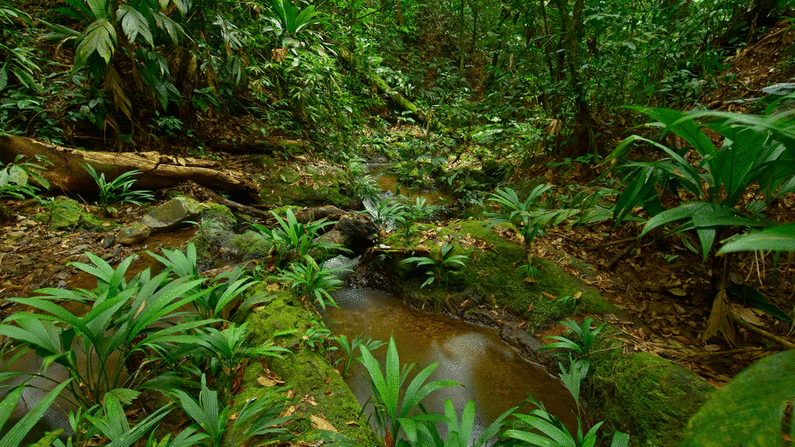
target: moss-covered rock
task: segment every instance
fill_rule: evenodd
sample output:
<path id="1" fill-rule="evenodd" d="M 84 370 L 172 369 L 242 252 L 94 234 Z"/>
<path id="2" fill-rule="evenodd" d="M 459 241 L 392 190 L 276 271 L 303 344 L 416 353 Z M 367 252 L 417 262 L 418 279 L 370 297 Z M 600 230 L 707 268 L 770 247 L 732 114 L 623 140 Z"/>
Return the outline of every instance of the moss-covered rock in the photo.
<path id="1" fill-rule="evenodd" d="M 338 372 L 330 365 L 326 356 L 321 352 L 322 346 L 314 343 L 314 349 L 304 336 L 311 327 L 323 325 L 322 321 L 305 308 L 287 293 L 272 293 L 269 302 L 255 310 L 247 319 L 257 343 L 264 343 L 275 338 L 279 345 L 290 348 L 292 352 L 285 355 L 283 360 L 269 358 L 268 366 L 291 386 L 304 400 L 297 412 L 304 418 L 291 426 L 291 430 L 295 432 L 308 433 L 312 431 L 311 416 L 320 417 L 335 427 L 339 432 L 365 446 L 376 446 L 384 444 L 370 428 L 366 419 L 361 416 L 361 409 L 353 394 Z"/>
<path id="2" fill-rule="evenodd" d="M 69 198 L 60 195 L 44 205 L 46 212 L 37 213 L 34 217 L 36 221 L 48 224 L 54 230 L 66 230 L 73 231 L 77 230 L 88 231 L 109 231 L 118 227 L 117 223 L 100 219 L 88 212 L 77 200 Z"/>
<path id="3" fill-rule="evenodd" d="M 713 388 L 689 370 L 656 356 L 644 352 L 628 353 L 624 351 L 622 341 L 609 337 L 610 331 L 607 327 L 598 340 L 590 357 L 591 369 L 584 388 L 590 391 L 589 402 L 593 410 L 601 415 L 612 427 L 630 434 L 630 445 L 640 447 L 674 446 L 679 444 L 684 426 L 690 418 L 706 400 Z"/>

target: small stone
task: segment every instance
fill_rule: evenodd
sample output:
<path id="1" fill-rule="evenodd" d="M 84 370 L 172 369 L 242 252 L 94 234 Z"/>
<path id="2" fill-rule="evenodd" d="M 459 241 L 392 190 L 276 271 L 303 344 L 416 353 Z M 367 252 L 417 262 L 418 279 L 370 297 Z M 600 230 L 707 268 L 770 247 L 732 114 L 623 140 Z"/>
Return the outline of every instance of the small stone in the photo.
<path id="1" fill-rule="evenodd" d="M 196 200 L 186 197 L 178 197 L 167 202 L 159 206 L 147 214 L 142 218 L 142 222 L 151 229 L 156 230 L 168 230 L 175 227 L 185 220 L 191 220 L 196 218 L 204 210 L 204 206 Z"/>
<path id="2" fill-rule="evenodd" d="M 121 229 L 118 234 L 116 240 L 119 244 L 126 245 L 133 245 L 141 242 L 147 239 L 150 234 L 150 228 L 146 225 L 142 223 L 137 223 Z"/>

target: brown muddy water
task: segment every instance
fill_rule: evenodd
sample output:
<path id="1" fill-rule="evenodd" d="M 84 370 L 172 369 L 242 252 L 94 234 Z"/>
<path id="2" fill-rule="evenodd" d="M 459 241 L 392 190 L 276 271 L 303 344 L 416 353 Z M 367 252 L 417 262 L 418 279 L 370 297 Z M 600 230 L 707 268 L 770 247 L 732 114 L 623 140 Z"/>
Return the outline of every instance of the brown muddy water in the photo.
<path id="1" fill-rule="evenodd" d="M 453 380 L 463 385 L 436 391 L 423 401 L 428 411 L 443 414 L 445 398 L 453 401 L 459 417 L 467 401 L 474 400 L 476 404 L 476 436 L 507 409 L 521 405 L 530 394 L 542 402 L 548 411 L 562 420 L 569 430 L 577 429 L 576 406 L 571 396 L 559 380 L 540 367 L 521 358 L 516 350 L 503 342 L 495 331 L 438 315 L 427 314 L 408 307 L 397 296 L 369 288 L 346 288 L 334 295 L 339 308 L 329 308 L 325 315 L 327 325 L 336 334 L 345 334 L 349 340 L 360 334 L 387 342 L 392 335 L 395 339 L 401 364 L 417 363 L 414 373 L 433 363 L 439 364 L 430 380 Z M 362 406 L 372 395 L 370 381 L 362 365 L 357 365 L 348 379 L 348 383 Z M 534 407 L 527 405 L 520 410 L 529 412 Z M 386 347 L 382 347 L 377 352 L 385 356 Z"/>

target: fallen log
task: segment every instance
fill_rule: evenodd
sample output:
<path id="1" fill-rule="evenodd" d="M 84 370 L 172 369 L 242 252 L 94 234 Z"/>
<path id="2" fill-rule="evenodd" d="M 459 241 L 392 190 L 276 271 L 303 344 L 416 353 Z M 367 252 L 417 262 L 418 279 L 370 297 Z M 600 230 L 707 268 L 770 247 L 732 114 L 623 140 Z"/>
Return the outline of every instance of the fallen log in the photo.
<path id="1" fill-rule="evenodd" d="M 214 191 L 225 191 L 236 197 L 245 197 L 248 202 L 260 203 L 258 187 L 242 173 L 224 169 L 218 161 L 171 156 L 152 151 L 148 152 L 128 153 L 93 152 L 63 147 L 19 136 L 0 136 L 0 161 L 7 163 L 11 162 L 19 155 L 27 156 L 25 161 L 33 161 L 35 156 L 44 156 L 52 163 L 43 174 L 55 191 L 68 194 L 88 193 L 97 191 L 96 182 L 83 166 L 89 164 L 100 174 L 104 173 L 108 182 L 128 171 L 139 170 L 143 173 L 136 177 L 135 189 L 148 189 L 155 190 L 171 187 L 186 181 L 191 180 Z"/>

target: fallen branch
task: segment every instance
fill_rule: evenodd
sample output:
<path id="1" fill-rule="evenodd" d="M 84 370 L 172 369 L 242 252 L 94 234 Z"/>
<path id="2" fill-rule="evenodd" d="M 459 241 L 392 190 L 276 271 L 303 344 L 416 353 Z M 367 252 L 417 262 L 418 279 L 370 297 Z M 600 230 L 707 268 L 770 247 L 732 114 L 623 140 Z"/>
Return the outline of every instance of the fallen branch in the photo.
<path id="1" fill-rule="evenodd" d="M 741 319 L 733 313 L 730 313 L 729 316 L 732 321 L 747 330 L 776 343 L 788 349 L 795 348 L 795 343 L 757 327 Z"/>

